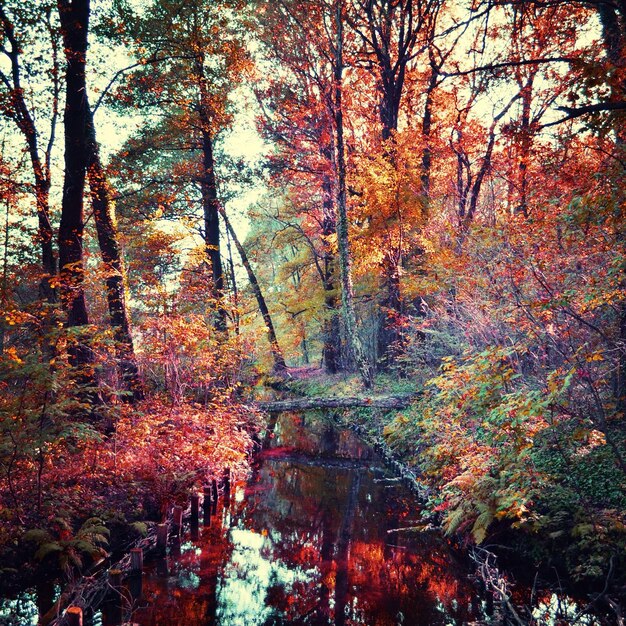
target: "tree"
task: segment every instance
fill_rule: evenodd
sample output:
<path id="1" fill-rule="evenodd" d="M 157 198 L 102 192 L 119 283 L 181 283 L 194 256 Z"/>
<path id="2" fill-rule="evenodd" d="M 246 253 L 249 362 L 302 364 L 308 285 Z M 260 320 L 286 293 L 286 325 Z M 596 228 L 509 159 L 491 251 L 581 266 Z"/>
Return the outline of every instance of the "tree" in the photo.
<path id="1" fill-rule="evenodd" d="M 224 209 L 220 207 L 220 213 L 240 256 L 243 265 L 246 271 L 248 278 L 266 327 L 272 355 L 274 362 L 274 369 L 278 372 L 284 371 L 286 368 L 285 360 L 277 340 L 276 334 L 270 313 L 255 273 L 251 265 L 244 247 L 242 245 Z"/>
<path id="2" fill-rule="evenodd" d="M 88 155 L 87 170 L 93 210 L 99 246 L 106 271 L 106 292 L 110 323 L 114 330 L 118 364 L 121 374 L 124 389 L 132 394 L 133 398 L 139 399 L 143 396 L 131 331 L 129 314 L 126 301 L 125 284 L 126 273 L 118 241 L 118 234 L 114 219 L 109 184 L 100 157 L 100 148 L 97 140 L 93 114 L 86 95 L 85 96 L 86 115 L 87 149 Z"/>
<path id="3" fill-rule="evenodd" d="M 336 230 L 336 215 L 334 189 L 333 119 L 329 104 L 332 92 L 332 75 L 326 56 L 320 48 L 322 33 L 315 31 L 321 5 L 311 4 L 302 8 L 290 2 L 268 3 L 259 17 L 258 34 L 264 46 L 263 53 L 282 68 L 282 72 L 266 80 L 266 84 L 257 90 L 262 109 L 259 124 L 262 133 L 277 147 L 267 158 L 271 185 L 276 186 L 282 195 L 287 188 L 299 215 L 306 216 L 296 226 L 297 218 L 292 219 L 292 228 L 300 233 L 303 245 L 309 248 L 319 277 L 324 299 L 322 356 L 325 368 L 330 373 L 336 373 L 342 366 L 342 359 L 336 255 L 336 247 L 333 243 Z M 281 227 L 287 227 L 283 210 Z"/>
<path id="4" fill-rule="evenodd" d="M 343 106 L 343 73 L 344 69 L 343 54 L 344 37 L 343 36 L 344 20 L 342 0 L 335 0 L 329 20 L 334 28 L 334 40 L 331 44 L 334 84 L 332 106 L 335 128 L 336 188 L 337 234 L 342 292 L 343 315 L 347 333 L 363 384 L 367 390 L 373 386 L 373 368 L 366 355 L 358 331 L 354 302 L 351 266 L 351 256 L 348 229 L 346 194 L 346 167 L 344 137 Z"/>
<path id="5" fill-rule="evenodd" d="M 441 63 L 437 62 L 434 47 L 434 40 L 438 14 L 442 4 L 440 0 L 357 0 L 352 3 L 353 11 L 349 19 L 364 44 L 363 60 L 371 72 L 375 74 L 380 121 L 381 143 L 380 148 L 392 167 L 399 167 L 396 145 L 396 135 L 407 73 L 411 63 L 423 49 L 428 50 L 431 73 L 427 88 L 422 129 L 425 140 L 430 133 L 432 110 L 432 93 L 436 86 Z M 401 215 L 397 187 L 391 185 L 388 201 L 391 208 L 387 240 L 384 245 L 385 253 L 382 265 L 384 295 L 381 302 L 382 312 L 378 334 L 378 352 L 381 365 L 388 366 L 402 353 L 404 340 L 401 328 L 403 319 L 407 312 L 401 288 L 400 274 L 404 259 L 404 237 L 401 229 L 394 228 L 393 223 L 407 225 L 407 218 Z M 421 177 L 425 195 L 429 193 L 429 177 L 431 154 L 428 140 L 424 141 Z M 413 226 L 419 228 L 419 220 Z"/>
<path id="6" fill-rule="evenodd" d="M 231 120 L 229 95 L 242 78 L 248 62 L 240 28 L 245 15 L 243 2 L 232 0 L 219 6 L 206 2 L 183 3 L 166 0 L 157 0 L 140 17 L 127 10 L 115 19 L 124 22 L 123 30 L 129 30 L 138 43 L 134 51 L 138 61 L 123 88 L 133 94 L 133 99 L 116 94 L 132 108 L 138 105 L 154 114 L 156 122 L 147 121 L 143 136 L 149 142 L 152 155 L 171 157 L 170 165 L 176 170 L 175 186 L 181 199 L 188 204 L 192 197 L 201 208 L 203 225 L 200 232 L 204 242 L 206 259 L 211 274 L 210 295 L 217 303 L 214 321 L 216 330 L 226 331 L 227 315 L 223 300 L 225 289 L 219 227 L 218 164 L 216 160 L 216 142 L 220 132 L 229 127 Z"/>
<path id="7" fill-rule="evenodd" d="M 51 154 L 55 138 L 59 107 L 60 86 L 58 58 L 58 30 L 52 19 L 52 3 L 46 2 L 41 7 L 23 6 L 14 10 L 15 17 L 12 17 L 5 5 L 0 6 L 0 21 L 3 39 L 0 50 L 8 58 L 10 65 L 10 72 L 6 74 L 0 70 L 0 79 L 6 91 L 2 95 L 2 112 L 14 121 L 21 133 L 26 143 L 34 179 L 34 187 L 38 224 L 38 236 L 43 274 L 40 284 L 43 297 L 51 304 L 57 300 L 56 291 L 51 282 L 57 271 L 57 260 L 53 246 L 54 236 L 50 212 Z M 33 25 L 36 35 L 43 31 L 50 41 L 49 73 L 52 79 L 49 107 L 50 112 L 48 140 L 43 151 L 40 146 L 41 138 L 35 124 L 35 118 L 27 101 L 23 79 L 23 70 L 21 58 L 26 44 L 21 39 L 21 33 L 28 32 Z M 20 21 L 20 29 L 16 34 L 15 19 Z"/>
<path id="8" fill-rule="evenodd" d="M 85 74 L 90 10 L 90 0 L 57 0 L 67 66 L 65 75 L 66 97 L 64 116 L 65 145 L 63 194 L 61 219 L 58 235 L 61 302 L 67 315 L 67 327 L 83 330 L 89 324 L 84 288 L 83 240 L 84 226 L 84 193 L 88 159 L 87 123 L 88 119 L 87 102 L 85 96 L 87 87 Z M 79 338 L 72 352 L 74 365 L 85 368 L 93 362 L 93 356 L 88 346 Z M 83 381 L 87 384 L 93 383 L 93 377 L 86 368 Z"/>
<path id="9" fill-rule="evenodd" d="M 327 308 L 331 313 L 335 306 L 335 266 L 333 245 L 337 246 L 339 271 L 342 293 L 342 312 L 347 339 L 365 383 L 371 385 L 371 368 L 358 335 L 350 265 L 346 188 L 346 165 L 342 89 L 337 80 L 343 80 L 344 8 L 335 3 L 311 1 L 304 4 L 284 2 L 270 9 L 264 38 L 270 52 L 289 72 L 285 77 L 281 76 L 268 90 L 268 96 L 279 95 L 270 107 L 273 116 L 273 138 L 277 138 L 281 149 L 278 157 L 276 171 L 292 179 L 288 184 L 296 189 L 300 183 L 303 190 L 309 188 L 309 195 L 300 206 L 307 207 L 312 222 L 317 221 L 316 239 L 322 244 L 318 247 L 312 244 L 313 238 L 307 234 L 303 240 L 311 247 L 321 280 Z M 332 316 L 325 328 L 325 355 L 328 369 L 334 370 L 338 361 L 336 352 L 329 344 L 336 341 L 337 327 Z M 283 32 L 292 44 L 286 48 L 280 40 Z M 275 27 L 282 19 L 283 31 Z M 318 205 L 309 202 L 315 196 Z M 336 22 L 339 10 L 340 23 Z"/>

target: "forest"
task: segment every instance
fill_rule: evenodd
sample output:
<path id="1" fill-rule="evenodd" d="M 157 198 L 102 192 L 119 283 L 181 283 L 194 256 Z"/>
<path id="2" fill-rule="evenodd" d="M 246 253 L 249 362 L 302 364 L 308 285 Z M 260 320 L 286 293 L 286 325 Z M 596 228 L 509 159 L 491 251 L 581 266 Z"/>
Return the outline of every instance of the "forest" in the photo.
<path id="1" fill-rule="evenodd" d="M 328 407 L 409 473 L 425 501 L 421 516 L 460 549 L 493 548 L 499 558 L 554 577 L 602 617 L 545 622 L 508 604 L 514 624 L 625 624 L 626 612 L 626 4 L 623 0 L 0 0 L 0 588 L 8 590 L 35 578 L 73 579 L 185 503 L 189 493 L 229 472 L 244 483 L 267 424 L 267 409 L 276 400 L 296 400 L 313 410 Z"/>

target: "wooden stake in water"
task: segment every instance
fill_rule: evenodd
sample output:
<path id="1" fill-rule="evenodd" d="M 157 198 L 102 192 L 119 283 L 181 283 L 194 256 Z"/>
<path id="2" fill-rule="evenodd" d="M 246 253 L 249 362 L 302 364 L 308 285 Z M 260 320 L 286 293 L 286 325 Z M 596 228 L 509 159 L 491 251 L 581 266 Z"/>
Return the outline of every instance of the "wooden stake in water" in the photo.
<path id="1" fill-rule="evenodd" d="M 190 519 L 192 525 L 198 525 L 199 517 L 199 507 L 200 497 L 198 493 L 194 493 L 190 495 L 191 505 L 191 521 Z"/>
<path id="2" fill-rule="evenodd" d="M 140 548 L 134 548 L 130 550 L 131 568 L 131 573 L 135 575 L 142 573 L 143 567 L 143 550 Z"/>
<path id="3" fill-rule="evenodd" d="M 110 569 L 108 574 L 109 580 L 109 584 L 115 593 L 121 594 L 122 582 L 122 571 L 118 569 Z"/>
<path id="4" fill-rule="evenodd" d="M 229 498 L 230 496 L 230 467 L 227 467 L 224 471 L 224 479 L 223 477 L 224 485 L 224 497 L 228 496 Z"/>
<path id="5" fill-rule="evenodd" d="M 203 486 L 203 493 L 204 497 L 203 501 L 204 523 L 205 525 L 209 525 L 211 520 L 211 515 L 212 499 L 211 497 L 212 489 L 210 484 L 208 484 Z"/>
<path id="6" fill-rule="evenodd" d="M 65 621 L 68 626 L 83 626 L 83 612 L 81 608 L 77 606 L 69 606 L 65 614 Z"/>
<path id="7" fill-rule="evenodd" d="M 223 493 L 225 506 L 228 507 L 230 503 L 231 487 L 231 472 L 230 468 L 225 468 L 223 476 Z"/>
<path id="8" fill-rule="evenodd" d="M 122 619 L 122 594 L 123 590 L 122 585 L 122 571 L 119 569 L 110 569 L 108 573 L 108 580 L 110 588 L 110 592 L 109 599 L 107 603 L 107 623 L 113 626 L 121 625 Z"/>
<path id="9" fill-rule="evenodd" d="M 212 483 L 212 514 L 216 514 L 217 510 L 218 492 L 218 487 L 217 480 L 213 478 Z"/>
<path id="10" fill-rule="evenodd" d="M 157 524 L 157 551 L 162 555 L 166 553 L 167 548 L 168 532 L 168 528 L 167 524 Z"/>
<path id="11" fill-rule="evenodd" d="M 182 531 L 183 508 L 179 506 L 173 506 L 173 532 L 176 536 L 180 536 Z"/>

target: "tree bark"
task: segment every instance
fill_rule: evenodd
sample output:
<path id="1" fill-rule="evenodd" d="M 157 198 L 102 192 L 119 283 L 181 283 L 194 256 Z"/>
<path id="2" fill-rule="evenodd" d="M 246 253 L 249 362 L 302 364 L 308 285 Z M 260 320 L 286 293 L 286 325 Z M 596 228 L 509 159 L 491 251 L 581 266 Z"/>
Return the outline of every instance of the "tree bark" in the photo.
<path id="1" fill-rule="evenodd" d="M 220 207 L 220 213 L 235 245 L 240 256 L 243 265 L 246 270 L 250 284 L 256 299 L 267 330 L 270 347 L 274 363 L 274 370 L 278 371 L 282 371 L 286 370 L 286 364 L 276 336 L 275 330 L 269 310 L 266 303 L 256 276 L 247 256 L 245 249 L 241 244 L 223 208 Z"/>
<path id="2" fill-rule="evenodd" d="M 221 256 L 220 244 L 219 211 L 220 207 L 217 190 L 211 118 L 211 110 L 206 76 L 204 70 L 204 54 L 201 52 L 195 64 L 195 72 L 198 83 L 200 100 L 198 108 L 201 130 L 202 164 L 202 173 L 200 181 L 204 221 L 204 236 L 206 256 L 211 268 L 212 278 L 211 292 L 216 304 L 216 312 L 214 326 L 216 330 L 224 333 L 227 329 L 227 315 L 223 305 L 224 289 L 224 274 Z"/>
<path id="3" fill-rule="evenodd" d="M 0 8 L 0 23 L 11 48 L 8 54 L 11 65 L 10 78 L 1 72 L 2 81 L 10 92 L 12 109 L 9 115 L 15 122 L 25 139 L 33 173 L 38 225 L 38 242 L 40 249 L 43 274 L 40 284 L 41 295 L 51 304 L 56 303 L 58 299 L 56 291 L 50 282 L 57 272 L 57 261 L 53 246 L 54 237 L 49 212 L 49 196 L 51 183 L 50 172 L 50 153 L 54 139 L 58 110 L 58 91 L 56 47 L 53 37 L 53 74 L 54 78 L 52 112 L 50 128 L 50 138 L 46 152 L 42 158 L 38 142 L 38 136 L 33 117 L 25 99 L 21 83 L 20 44 L 15 33 L 15 27 L 1 5 Z"/>
<path id="4" fill-rule="evenodd" d="M 335 258 L 328 240 L 331 235 L 336 232 L 336 220 L 332 195 L 332 183 L 329 175 L 324 175 L 322 186 L 323 190 L 323 205 L 322 234 L 324 241 L 323 274 L 324 304 L 328 317 L 324 322 L 322 330 L 324 342 L 323 347 L 323 360 L 326 371 L 331 374 L 337 373 L 340 369 L 341 359 L 341 343 L 339 319 L 337 312 L 338 305 L 336 292 L 335 275 Z M 332 161 L 332 156 L 328 154 L 328 160 Z"/>
<path id="5" fill-rule="evenodd" d="M 101 162 L 92 111 L 87 100 L 88 176 L 97 235 L 102 258 L 106 268 L 106 287 L 109 318 L 115 336 L 118 364 L 124 390 L 131 393 L 133 399 L 142 399 L 143 393 L 134 348 L 126 300 L 125 283 L 125 269 L 119 246 L 117 230 L 114 219 L 109 185 Z"/>
<path id="6" fill-rule="evenodd" d="M 57 0 L 67 61 L 66 72 L 66 102 L 64 116 L 65 142 L 65 175 L 63 189 L 61 221 L 58 236 L 61 302 L 66 313 L 68 327 L 84 327 L 89 323 L 84 288 L 83 246 L 84 214 L 83 198 L 88 158 L 86 130 L 87 112 L 85 71 L 90 4 L 88 0 Z M 93 354 L 89 348 L 80 338 L 70 357 L 75 366 L 85 366 L 84 383 L 89 384 L 94 382 L 93 374 L 87 366 L 93 362 Z"/>
<path id="7" fill-rule="evenodd" d="M 363 384 L 367 390 L 373 386 L 373 368 L 366 355 L 358 331 L 354 302 L 351 266 L 351 256 L 349 243 L 346 198 L 346 174 L 345 151 L 343 132 L 343 106 L 342 102 L 343 56 L 343 29 L 342 0 L 335 0 L 335 18 L 336 38 L 333 63 L 334 77 L 334 92 L 333 113 L 335 125 L 337 190 L 337 236 L 339 252 L 341 281 L 342 285 L 342 304 L 346 330 Z"/>
<path id="8" fill-rule="evenodd" d="M 603 41 L 607 56 L 616 69 L 623 72 L 626 62 L 626 1 L 614 4 L 601 2 L 595 3 L 602 27 Z M 626 418 L 626 301 L 622 300 L 618 306 L 616 347 L 617 351 L 614 391 L 617 412 Z M 620 177 L 622 180 L 625 174 L 623 163 L 626 152 L 626 129 L 624 123 L 624 116 L 617 112 L 615 120 L 615 148 Z M 624 230 L 623 207 L 617 220 L 615 242 L 617 250 L 623 251 L 626 244 L 626 234 Z M 619 84 L 612 86 L 612 99 L 623 101 L 626 95 L 626 80 L 622 80 Z M 626 262 L 622 264 L 620 286 L 626 291 Z M 617 206 L 624 207 L 623 196 L 618 201 Z M 623 195 L 623 186 L 620 191 Z"/>
<path id="9" fill-rule="evenodd" d="M 421 175 L 422 190 L 427 204 L 430 198 L 432 155 L 431 140 L 432 142 L 432 114 L 434 95 L 438 82 L 441 69 L 441 65 L 437 63 L 432 48 L 432 41 L 429 50 L 429 56 L 430 74 L 425 96 L 424 114 L 422 122 L 422 137 L 424 142 L 424 146 L 422 154 Z"/>

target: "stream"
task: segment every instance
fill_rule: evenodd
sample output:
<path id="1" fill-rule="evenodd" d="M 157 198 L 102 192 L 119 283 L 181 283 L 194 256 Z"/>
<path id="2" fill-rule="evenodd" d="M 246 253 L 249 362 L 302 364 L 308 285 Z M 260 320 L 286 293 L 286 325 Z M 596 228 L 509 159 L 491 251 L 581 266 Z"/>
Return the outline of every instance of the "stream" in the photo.
<path id="1" fill-rule="evenodd" d="M 264 448 L 257 456 L 247 480 L 233 483 L 231 502 L 222 502 L 213 515 L 202 518 L 198 527 L 185 530 L 182 541 L 171 544 L 167 557 L 147 561 L 140 589 L 129 589 L 136 599 L 125 607 L 124 619 L 140 626 L 290 626 L 426 626 L 494 623 L 490 598 L 478 592 L 467 556 L 453 550 L 437 529 L 413 529 L 420 524 L 420 504 L 406 486 L 384 467 L 380 459 L 350 431 L 341 430 L 317 414 L 282 414 L 266 437 Z M 23 625 L 37 623 L 37 598 L 34 592 L 0 604 L 0 624 Z M 547 624 L 564 624 L 550 617 L 558 608 L 573 615 L 577 605 L 548 594 L 541 609 Z M 113 626 L 120 618 L 105 609 L 84 622 L 97 626 Z M 9 609 L 20 601 L 20 617 L 6 621 Z M 583 619 L 577 623 L 591 625 L 596 621 Z"/>

